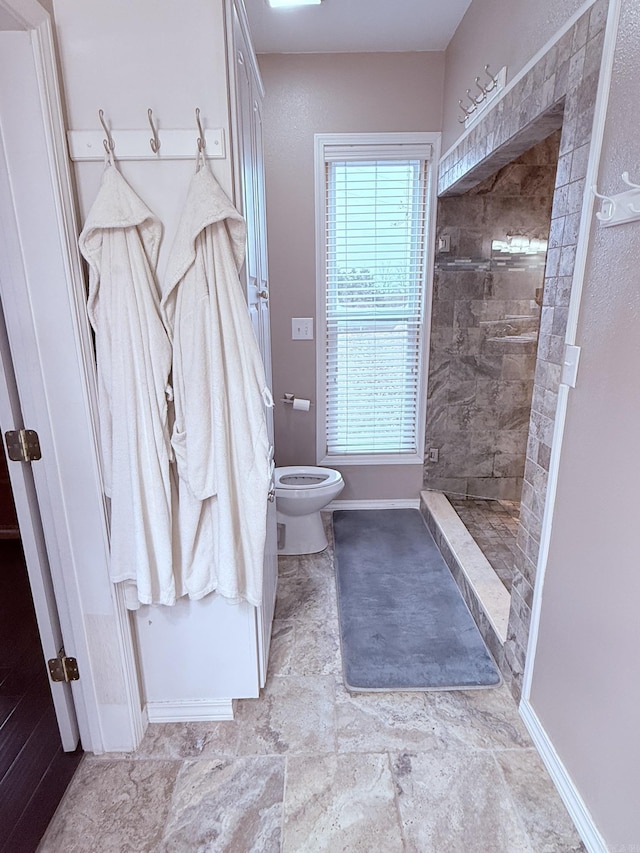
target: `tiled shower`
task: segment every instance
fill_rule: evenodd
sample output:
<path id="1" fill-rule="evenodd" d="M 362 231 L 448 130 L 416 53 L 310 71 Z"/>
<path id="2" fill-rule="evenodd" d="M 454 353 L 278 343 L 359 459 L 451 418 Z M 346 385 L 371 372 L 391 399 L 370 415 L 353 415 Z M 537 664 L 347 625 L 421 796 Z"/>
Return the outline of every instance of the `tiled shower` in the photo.
<path id="1" fill-rule="evenodd" d="M 441 158 L 438 177 L 438 194 L 443 198 L 463 198 L 462 193 L 471 189 L 560 128 L 561 134 L 547 258 L 530 419 L 506 641 L 502 645 L 505 676 L 516 699 L 521 697 L 535 586 L 537 578 L 558 397 L 561 381 L 570 304 L 572 298 L 582 209 L 591 147 L 591 138 L 607 17 L 607 0 L 597 0 L 560 35 L 509 88 L 508 92 Z M 425 477 L 425 488 L 437 490 L 436 477 L 441 477 L 442 465 L 437 476 L 429 463 Z M 443 394 L 448 382 L 445 365 L 437 384 Z"/>
<path id="2" fill-rule="evenodd" d="M 437 218 L 437 247 L 433 295 L 426 448 L 437 450 L 437 461 L 425 462 L 424 486 L 455 496 L 518 501 L 521 493 L 527 445 L 545 267 L 560 136 L 559 130 L 462 195 L 439 198 Z"/>

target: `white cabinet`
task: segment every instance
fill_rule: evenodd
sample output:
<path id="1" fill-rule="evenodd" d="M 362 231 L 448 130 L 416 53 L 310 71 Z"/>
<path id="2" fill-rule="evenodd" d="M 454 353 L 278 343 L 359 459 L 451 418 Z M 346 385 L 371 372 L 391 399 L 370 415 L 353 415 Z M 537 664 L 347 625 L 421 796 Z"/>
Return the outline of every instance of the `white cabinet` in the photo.
<path id="1" fill-rule="evenodd" d="M 180 601 L 175 608 L 142 608 L 137 619 L 142 665 L 150 719 L 162 720 L 219 718 L 230 715 L 231 699 L 257 696 L 266 679 L 270 638 L 275 605 L 277 574 L 277 555 L 275 501 L 267 502 L 267 537 L 264 562 L 263 603 L 258 609 L 247 605 L 230 605 L 213 594 L 200 602 Z M 242 4 L 236 0 L 226 0 L 225 13 L 230 123 L 230 148 L 235 204 L 247 221 L 247 253 L 242 277 L 251 321 L 263 358 L 269 386 L 271 381 L 268 286 L 261 114 L 263 91 Z M 166 661 L 178 658 L 181 662 L 180 670 L 167 677 Z M 273 444 L 273 417 L 271 408 L 266 410 L 269 438 Z"/>

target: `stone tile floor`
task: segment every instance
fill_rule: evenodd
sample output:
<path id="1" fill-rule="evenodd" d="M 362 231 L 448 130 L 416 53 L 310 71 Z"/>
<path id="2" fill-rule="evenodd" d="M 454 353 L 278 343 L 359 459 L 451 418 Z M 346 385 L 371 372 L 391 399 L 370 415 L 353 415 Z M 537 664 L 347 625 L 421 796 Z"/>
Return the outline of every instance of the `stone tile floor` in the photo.
<path id="1" fill-rule="evenodd" d="M 454 508 L 470 534 L 480 548 L 507 590 L 511 590 L 516 549 L 516 542 L 519 522 L 520 502 L 514 501 L 448 497 L 449 501 Z"/>
<path id="2" fill-rule="evenodd" d="M 342 685 L 332 549 L 320 555 L 282 558 L 268 682 L 260 700 L 240 700 L 234 722 L 151 725 L 137 753 L 85 757 L 41 844 L 40 853 L 224 851 L 230 853 L 311 853 L 315 851 L 446 853 L 562 853 L 584 849 L 522 723 L 507 688 L 452 692 L 349 694 Z"/>

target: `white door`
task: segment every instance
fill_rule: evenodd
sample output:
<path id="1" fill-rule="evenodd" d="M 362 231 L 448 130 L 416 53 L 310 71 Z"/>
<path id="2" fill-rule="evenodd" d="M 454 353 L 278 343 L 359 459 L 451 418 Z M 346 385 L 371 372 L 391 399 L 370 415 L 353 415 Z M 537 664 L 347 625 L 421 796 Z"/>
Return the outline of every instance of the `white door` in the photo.
<path id="1" fill-rule="evenodd" d="M 238 170 L 240 181 L 242 211 L 247 223 L 246 290 L 249 314 L 264 364 L 267 383 L 271 388 L 271 358 L 268 269 L 267 259 L 261 97 L 260 88 L 253 65 L 255 59 L 238 16 L 238 11 L 234 6 L 234 20 L 233 33 L 235 52 L 235 67 Z M 267 508 L 267 534 L 265 548 L 263 582 L 263 600 L 258 616 L 258 657 L 261 687 L 266 681 L 271 630 L 275 607 L 277 576 L 277 551 L 276 514 L 273 490 Z M 270 443 L 273 447 L 273 411 L 266 408 L 265 413 Z"/>
<path id="2" fill-rule="evenodd" d="M 49 658 L 55 658 L 64 644 L 54 594 L 31 465 L 38 465 L 37 461 L 26 463 L 10 461 L 7 453 L 7 462 L 25 558 L 43 652 L 43 668 Z M 0 304 L 0 423 L 3 439 L 8 431 L 20 430 L 24 426 L 3 313 Z M 54 683 L 50 681 L 51 691 L 64 751 L 72 751 L 76 748 L 79 738 L 78 728 L 70 685 L 66 683 Z M 6 265 L 0 261 L 0 276 L 6 275 Z M 0 277 L 0 292 L 3 285 Z"/>
<path id="3" fill-rule="evenodd" d="M 264 170 L 262 114 L 262 105 L 255 77 L 251 82 L 252 122 L 252 136 L 254 164 L 253 176 L 255 184 L 254 189 L 257 267 L 257 304 L 255 312 L 254 327 L 263 359 L 268 387 L 272 388 L 269 288 L 267 249 L 265 183 Z M 267 537 L 265 546 L 264 567 L 263 614 L 259 644 L 262 687 L 266 681 L 271 631 L 275 608 L 278 570 L 277 559 L 277 527 L 274 494 L 275 484 L 274 480 L 267 509 Z M 274 446 L 273 409 L 265 409 L 270 445 Z"/>
<path id="4" fill-rule="evenodd" d="M 37 357 L 21 334 L 15 319 L 17 314 L 24 315 L 24 302 L 18 296 L 22 291 L 27 298 L 24 266 L 22 262 L 23 247 L 14 206 L 14 189 L 3 140 L 9 131 L 7 124 L 8 111 L 2 109 L 6 99 L 0 97 L 0 223 L 0 427 L 4 441 L 6 432 L 31 426 L 24 423 L 14 368 L 14 357 L 27 364 Z M 7 462 L 34 605 L 43 651 L 43 668 L 48 659 L 55 658 L 64 645 L 61 631 L 32 469 L 39 462 L 23 463 L 10 461 L 7 452 Z M 79 734 L 70 684 L 50 682 L 63 747 L 65 751 L 72 751 L 78 746 Z M 5 33 L 1 33 L 4 56 L 8 54 L 16 38 L 21 43 L 30 38 L 28 33 Z M 14 317 L 13 352 L 9 340 L 5 315 L 7 311 Z"/>
<path id="5" fill-rule="evenodd" d="M 45 657 L 55 657 L 65 639 L 65 653 L 78 659 L 80 678 L 69 686 L 51 685 L 65 749 L 74 749 L 79 729 L 83 748 L 93 752 L 134 750 L 144 734 L 144 721 L 129 618 L 122 597 L 110 582 L 106 517 L 96 441 L 95 372 L 79 258 L 69 169 L 66 153 L 52 32 L 48 13 L 34 0 L 0 0 L 0 299 L 6 332 L 0 351 L 0 426 L 3 431 L 22 425 L 39 433 L 43 459 L 26 465 L 8 462 Z"/>

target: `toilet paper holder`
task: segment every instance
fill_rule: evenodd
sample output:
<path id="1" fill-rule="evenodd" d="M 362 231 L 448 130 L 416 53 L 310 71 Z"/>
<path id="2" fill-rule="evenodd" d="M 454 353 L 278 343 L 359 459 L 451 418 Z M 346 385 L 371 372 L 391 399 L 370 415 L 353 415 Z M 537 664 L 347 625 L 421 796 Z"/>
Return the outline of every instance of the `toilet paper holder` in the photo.
<path id="1" fill-rule="evenodd" d="M 282 402 L 293 406 L 295 400 L 298 400 L 303 403 L 309 402 L 309 407 L 313 407 L 314 403 L 310 401 L 307 401 L 302 398 L 298 398 L 293 394 L 285 393 L 281 401 Z"/>

